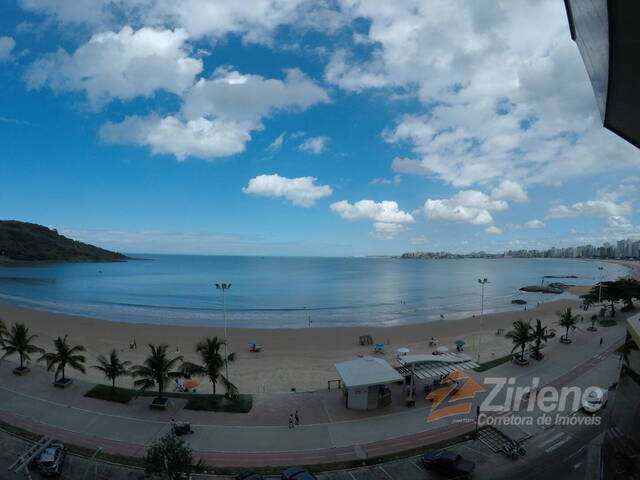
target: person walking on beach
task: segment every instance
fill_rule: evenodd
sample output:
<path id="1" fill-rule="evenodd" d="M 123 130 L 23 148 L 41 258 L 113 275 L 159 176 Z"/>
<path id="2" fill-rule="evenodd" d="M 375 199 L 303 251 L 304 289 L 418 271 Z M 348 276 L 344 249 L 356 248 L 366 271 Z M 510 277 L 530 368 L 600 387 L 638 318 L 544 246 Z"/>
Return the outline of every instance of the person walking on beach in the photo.
<path id="1" fill-rule="evenodd" d="M 599 343 L 601 347 L 603 344 L 603 337 L 601 337 Z"/>
<path id="2" fill-rule="evenodd" d="M 298 426 L 300 422 L 299 418 L 299 414 L 297 410 L 295 412 L 295 417 L 294 415 L 295 421 L 295 425 Z"/>
<path id="3" fill-rule="evenodd" d="M 294 428 L 294 421 L 293 414 L 290 414 L 289 417 L 288 421 L 288 425 L 290 429 Z"/>

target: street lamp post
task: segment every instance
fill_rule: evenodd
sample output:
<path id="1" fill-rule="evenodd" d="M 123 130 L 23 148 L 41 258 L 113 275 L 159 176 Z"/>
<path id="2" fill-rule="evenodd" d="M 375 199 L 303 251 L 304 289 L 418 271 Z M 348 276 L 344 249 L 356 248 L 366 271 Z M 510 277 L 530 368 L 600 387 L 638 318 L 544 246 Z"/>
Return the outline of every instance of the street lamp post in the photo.
<path id="1" fill-rule="evenodd" d="M 480 327 L 480 331 L 478 337 L 478 345 L 477 362 L 480 363 L 480 350 L 482 330 L 483 323 L 484 303 L 484 294 L 485 286 L 488 282 L 487 277 L 482 279 L 478 279 L 478 283 L 481 284 L 481 306 Z"/>
<path id="2" fill-rule="evenodd" d="M 228 381 L 229 377 L 228 373 L 227 350 L 227 338 L 228 340 L 227 331 L 226 304 L 225 291 L 231 288 L 231 284 L 221 283 L 215 283 L 216 289 L 217 289 L 222 291 L 223 303 L 223 308 L 224 330 L 225 342 L 224 346 L 225 360 L 225 375 Z"/>
<path id="3" fill-rule="evenodd" d="M 604 267 L 600 266 L 599 265 L 598 269 L 600 272 L 599 291 L 598 303 L 600 304 L 601 303 L 601 299 L 602 283 L 603 273 Z"/>

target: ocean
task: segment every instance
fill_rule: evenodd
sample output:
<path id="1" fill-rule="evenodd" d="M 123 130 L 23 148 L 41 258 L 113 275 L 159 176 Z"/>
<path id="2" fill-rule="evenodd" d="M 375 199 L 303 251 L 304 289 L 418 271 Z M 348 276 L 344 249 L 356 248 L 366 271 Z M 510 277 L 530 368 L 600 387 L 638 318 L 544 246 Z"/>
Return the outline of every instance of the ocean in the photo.
<path id="1" fill-rule="evenodd" d="M 344 258 L 165 255 L 137 253 L 130 255 L 150 260 L 118 263 L 50 263 L 31 266 L 0 267 L 0 301 L 30 308 L 125 322 L 202 326 L 223 326 L 224 318 L 222 291 L 216 289 L 215 283 L 231 283 L 231 288 L 225 292 L 226 316 L 229 327 L 296 328 L 363 325 L 386 326 L 423 322 L 441 318 L 454 319 L 481 314 L 481 287 L 477 279 L 486 277 L 484 313 L 521 309 L 525 308 L 511 303 L 515 299 L 526 300 L 530 308 L 539 302 L 575 297 L 567 292 L 559 295 L 521 292 L 519 287 L 540 284 L 545 276 L 576 276 L 577 278 L 544 278 L 545 283 L 558 281 L 574 285 L 589 285 L 599 281 L 601 272 L 604 280 L 614 279 L 627 274 L 626 267 L 611 263 L 563 259 L 478 259 L 416 260 L 392 258 Z"/>

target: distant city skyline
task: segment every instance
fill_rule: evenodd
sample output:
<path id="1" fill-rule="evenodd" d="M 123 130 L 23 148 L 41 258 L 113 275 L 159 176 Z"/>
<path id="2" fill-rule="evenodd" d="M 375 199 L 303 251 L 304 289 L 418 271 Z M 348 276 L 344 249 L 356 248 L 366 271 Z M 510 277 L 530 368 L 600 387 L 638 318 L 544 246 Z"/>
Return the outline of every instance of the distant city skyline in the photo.
<path id="1" fill-rule="evenodd" d="M 391 255 L 417 248 L 458 252 L 561 248 L 577 244 L 598 244 L 611 236 L 639 236 L 640 151 L 603 127 L 594 95 L 576 44 L 571 39 L 564 5 L 556 0 L 536 2 L 401 1 L 392 3 L 371 1 L 250 0 L 230 2 L 148 0 L 84 2 L 8 0 L 0 4 L 0 173 L 6 181 L 0 191 L 0 219 L 15 219 L 53 227 L 72 238 L 122 252 L 328 256 Z"/>

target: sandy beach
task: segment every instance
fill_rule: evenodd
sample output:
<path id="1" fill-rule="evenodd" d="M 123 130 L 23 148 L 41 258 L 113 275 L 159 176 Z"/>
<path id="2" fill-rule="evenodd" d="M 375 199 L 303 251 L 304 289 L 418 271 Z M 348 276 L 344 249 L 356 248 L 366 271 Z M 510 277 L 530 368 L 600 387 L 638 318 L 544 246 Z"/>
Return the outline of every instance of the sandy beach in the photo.
<path id="1" fill-rule="evenodd" d="M 511 351 L 511 341 L 496 333 L 497 328 L 510 329 L 515 320 L 540 319 L 544 325 L 561 330 L 556 324 L 557 312 L 570 306 L 587 321 L 597 308 L 583 312 L 580 300 L 557 300 L 503 313 L 485 314 L 481 322 L 479 316 L 458 320 L 444 320 L 392 327 L 341 327 L 286 329 L 228 329 L 229 352 L 236 352 L 237 359 L 230 369 L 231 380 L 245 393 L 298 391 L 305 391 L 327 388 L 327 381 L 338 378 L 333 363 L 372 354 L 373 346 L 359 346 L 359 335 L 371 335 L 375 343 L 385 343 L 385 358 L 393 365 L 397 348 L 406 347 L 413 353 L 430 353 L 434 349 L 428 345 L 431 336 L 439 340 L 439 345 L 455 350 L 454 341 L 465 340 L 464 352 L 476 359 L 479 342 L 481 362 L 502 356 Z M 97 356 L 116 348 L 124 360 L 141 363 L 148 351 L 147 344 L 167 343 L 170 353 L 183 355 L 186 360 L 197 361 L 193 348 L 197 342 L 207 336 L 224 337 L 224 329 L 218 328 L 172 326 L 115 322 L 27 309 L 7 304 L 0 304 L 0 316 L 6 323 L 25 322 L 38 337 L 36 343 L 43 348 L 51 349 L 55 336 L 68 334 L 70 343 L 84 345 L 87 350 L 87 365 L 93 365 Z M 102 382 L 99 372 L 88 367 L 86 375 L 71 371 L 67 372 L 72 376 L 81 376 L 91 381 Z M 249 353 L 248 341 L 254 341 L 263 346 L 262 353 Z M 632 274 L 638 277 L 640 269 L 636 262 L 620 262 L 632 268 Z M 576 295 L 584 294 L 589 287 L 573 287 L 571 292 Z M 200 391 L 210 391 L 210 387 L 202 379 Z M 124 378 L 119 382 L 124 386 L 131 384 L 131 379 Z M 135 339 L 138 349 L 128 347 Z"/>

